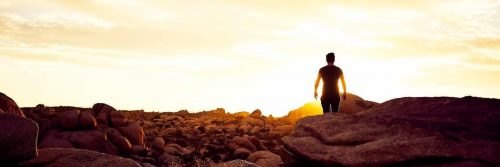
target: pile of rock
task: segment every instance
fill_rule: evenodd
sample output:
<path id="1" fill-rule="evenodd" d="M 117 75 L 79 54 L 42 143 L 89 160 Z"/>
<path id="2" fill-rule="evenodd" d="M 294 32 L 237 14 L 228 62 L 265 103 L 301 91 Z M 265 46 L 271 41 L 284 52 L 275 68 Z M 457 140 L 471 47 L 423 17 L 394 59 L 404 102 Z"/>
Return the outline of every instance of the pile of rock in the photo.
<path id="1" fill-rule="evenodd" d="M 92 151 L 71 148 L 43 149 L 37 149 L 38 124 L 33 121 L 24 117 L 24 113 L 19 109 L 14 101 L 2 93 L 0 93 L 0 125 L 4 125 L 0 130 L 0 160 L 0 164 L 7 166 L 24 166 L 28 167 L 33 166 L 86 166 L 90 167 L 105 166 L 114 166 L 137 167 L 140 165 L 132 160 L 104 154 Z M 43 108 L 42 106 L 38 106 L 38 108 Z M 79 137 L 87 137 L 85 136 L 76 136 Z M 81 125 L 77 122 L 78 126 Z"/>
<path id="2" fill-rule="evenodd" d="M 146 149 L 144 145 L 144 132 L 138 124 L 126 119 L 124 115 L 111 106 L 103 103 L 97 103 L 90 109 L 64 107 L 55 109 L 53 108 L 47 108 L 42 105 L 32 108 L 26 108 L 25 112 L 28 117 L 34 120 L 40 125 L 46 127 L 41 134 L 39 148 L 74 148 L 91 150 L 113 155 L 128 155 L 131 153 L 136 153 Z"/>
<path id="3" fill-rule="evenodd" d="M 273 165 L 284 163 L 278 154 L 283 147 L 280 138 L 291 133 L 294 128 L 287 119 L 267 117 L 262 115 L 261 110 L 256 110 L 251 113 L 245 112 L 241 112 L 233 114 L 225 112 L 223 108 L 213 110 L 196 113 L 190 113 L 185 110 L 174 113 L 124 112 L 126 117 L 129 119 L 137 120 L 145 131 L 146 135 L 146 143 L 153 158 L 153 160 L 147 158 L 147 156 L 139 157 L 134 157 L 137 161 L 157 165 L 162 165 L 180 163 L 190 165 L 195 165 L 194 162 L 203 161 L 210 164 L 219 163 L 239 159 L 247 160 L 263 166 L 275 166 Z"/>

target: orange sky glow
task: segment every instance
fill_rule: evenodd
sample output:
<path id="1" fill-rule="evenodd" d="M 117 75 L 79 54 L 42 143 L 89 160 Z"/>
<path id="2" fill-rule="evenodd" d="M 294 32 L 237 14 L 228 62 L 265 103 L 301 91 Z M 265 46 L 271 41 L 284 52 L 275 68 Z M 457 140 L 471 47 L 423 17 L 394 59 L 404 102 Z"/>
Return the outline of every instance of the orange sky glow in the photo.
<path id="1" fill-rule="evenodd" d="M 21 106 L 34 106 L 41 103 L 49 106 L 67 105 L 89 107 L 98 102 L 105 102 L 119 109 L 143 109 L 147 111 L 176 111 L 183 109 L 198 111 L 223 107 L 229 112 L 261 110 L 267 115 L 281 116 L 313 99 L 314 80 L 320 67 L 326 64 L 325 54 L 334 50 L 337 56 L 336 64 L 344 70 L 348 91 L 369 100 L 380 102 L 394 98 L 406 96 L 475 96 L 500 98 L 500 1 L 476 0 L 424 1 L 329 1 L 231 1 L 227 0 L 207 1 L 177 1 L 107 0 L 71 1 L 64 0 L 46 1 L 2 0 L 0 4 L 0 91 L 12 97 Z"/>

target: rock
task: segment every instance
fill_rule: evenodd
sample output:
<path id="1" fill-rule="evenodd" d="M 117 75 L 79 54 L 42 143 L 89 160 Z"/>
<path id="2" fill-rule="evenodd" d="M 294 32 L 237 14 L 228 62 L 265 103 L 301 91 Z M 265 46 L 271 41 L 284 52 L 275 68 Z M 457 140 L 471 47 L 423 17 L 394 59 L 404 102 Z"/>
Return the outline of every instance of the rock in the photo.
<path id="1" fill-rule="evenodd" d="M 126 120 L 125 116 L 120 112 L 115 110 L 113 111 L 111 111 L 110 114 L 111 125 L 114 127 L 118 127 L 125 126 L 126 124 Z"/>
<path id="2" fill-rule="evenodd" d="M 250 116 L 250 113 L 249 112 L 241 111 L 243 112 L 239 112 L 232 114 L 235 115 L 236 117 L 245 118 Z"/>
<path id="3" fill-rule="evenodd" d="M 77 129 L 79 128 L 79 120 L 80 110 L 72 109 L 74 110 L 70 110 L 60 113 L 58 116 L 58 118 L 59 124 L 62 128 L 70 130 Z"/>
<path id="4" fill-rule="evenodd" d="M 164 149 L 165 143 L 164 139 L 161 137 L 156 137 L 153 142 L 153 145 L 152 146 L 157 149 L 162 150 Z"/>
<path id="5" fill-rule="evenodd" d="M 126 126 L 121 127 L 117 127 L 116 129 L 131 142 L 132 145 L 144 145 L 144 132 L 142 128 L 136 123 L 132 122 L 128 122 Z"/>
<path id="6" fill-rule="evenodd" d="M 147 149 L 142 145 L 133 145 L 130 152 L 131 154 L 142 155 L 146 154 L 147 153 Z"/>
<path id="7" fill-rule="evenodd" d="M 230 141 L 233 143 L 237 144 L 238 146 L 246 148 L 252 152 L 258 151 L 257 150 L 257 149 L 253 143 L 246 138 L 238 136 L 236 136 Z"/>
<path id="8" fill-rule="evenodd" d="M 271 152 L 267 151 L 258 151 L 253 153 L 248 156 L 247 161 L 252 162 L 260 166 L 265 167 L 277 167 L 281 164 L 283 163 L 280 157 L 277 155 Z"/>
<path id="9" fill-rule="evenodd" d="M 116 148 L 121 154 L 121 155 L 125 155 L 129 153 L 130 153 L 132 146 L 128 139 L 122 136 L 116 136 L 118 137 L 113 137 L 109 139 L 110 141 Z"/>
<path id="10" fill-rule="evenodd" d="M 68 140 L 71 144 L 77 148 L 82 149 L 86 149 L 96 151 L 113 155 L 118 155 L 117 149 L 110 143 L 107 139 L 106 133 L 100 131 L 94 130 L 90 130 L 92 131 L 77 131 L 72 134 L 69 138 Z"/>
<path id="11" fill-rule="evenodd" d="M 15 115 L 21 117 L 25 117 L 23 112 L 22 111 L 17 105 L 14 100 L 9 97 L 6 95 L 0 92 L 0 114 L 2 114 L 2 113 Z"/>
<path id="12" fill-rule="evenodd" d="M 245 137 L 256 147 L 256 149 L 260 151 L 263 150 L 268 150 L 268 149 L 263 143 L 263 142 L 256 137 L 254 136 L 247 136 L 249 137 Z"/>
<path id="13" fill-rule="evenodd" d="M 259 166 L 253 163 L 249 162 L 245 160 L 237 159 L 238 160 L 234 160 L 221 163 L 215 164 L 214 163 L 214 167 L 259 167 Z"/>
<path id="14" fill-rule="evenodd" d="M 116 111 L 116 109 L 111 106 L 104 103 L 97 103 L 93 105 L 92 110 L 92 111 L 95 116 L 98 123 L 99 124 L 108 125 L 112 122 L 111 121 L 110 113 Z"/>
<path id="15" fill-rule="evenodd" d="M 233 156 L 234 158 L 239 159 L 246 159 L 251 153 L 252 152 L 245 148 L 238 148 L 234 151 Z"/>
<path id="16" fill-rule="evenodd" d="M 37 155 L 37 141 L 38 127 L 36 123 L 29 119 L 24 118 L 19 115 L 13 114 L 0 114 L 0 125 L 2 126 L 0 129 L 0 164 L 9 164 L 15 162 L 32 158 Z M 3 97 L 0 96 L 0 98 L 5 98 Z"/>
<path id="17" fill-rule="evenodd" d="M 44 149 L 39 149 L 39 155 L 33 159 L 16 164 L 21 167 L 38 166 L 55 167 L 60 166 L 83 167 L 96 167 L 109 166 L 132 167 L 140 167 L 140 165 L 134 161 L 130 159 L 123 158 L 116 156 L 100 153 L 92 151 L 79 149 L 61 148 L 48 148 Z"/>
<path id="18" fill-rule="evenodd" d="M 172 155 L 178 155 L 180 156 L 185 155 L 190 153 L 189 150 L 186 149 L 177 144 L 173 143 L 165 145 L 164 150 L 165 153 L 168 153 Z"/>
<path id="19" fill-rule="evenodd" d="M 51 130 L 42 138 L 40 143 L 39 148 L 74 148 L 74 147 L 68 140 L 69 138 L 72 134 L 72 132 L 65 132 L 58 130 Z"/>
<path id="20" fill-rule="evenodd" d="M 355 115 L 343 113 L 328 114 L 321 116 L 306 117 L 298 121 L 295 129 L 292 135 L 282 138 L 285 147 L 297 156 L 312 162 L 328 166 L 334 165 L 347 166 L 380 166 L 391 165 L 398 166 L 433 165 L 437 166 L 446 165 L 469 164 L 465 166 L 500 166 L 500 130 L 500 100 L 468 97 L 462 98 L 436 97 L 430 98 L 401 98 L 388 101 Z"/>
<path id="21" fill-rule="evenodd" d="M 93 115 L 89 112 L 85 111 L 80 113 L 80 117 L 79 121 L 80 123 L 80 127 L 83 129 L 96 129 L 97 127 L 97 122 Z"/>
<path id="22" fill-rule="evenodd" d="M 353 94 L 348 93 L 347 96 L 346 100 L 341 100 L 339 110 L 339 112 L 345 113 L 349 113 L 353 114 L 367 110 L 374 107 L 378 105 L 378 103 L 370 101 L 365 100 L 360 97 Z M 297 109 L 290 111 L 286 117 L 287 118 L 293 123 L 294 123 L 298 120 L 307 116 L 309 116 L 322 115 L 323 113 L 321 105 L 319 102 L 315 101 L 316 102 L 310 102 L 305 104 L 301 107 Z"/>
<path id="23" fill-rule="evenodd" d="M 176 164 L 181 163 L 178 161 L 180 161 L 178 157 L 175 156 L 165 152 L 166 153 L 164 153 L 158 158 L 159 162 L 168 166 L 176 166 Z"/>
<path id="24" fill-rule="evenodd" d="M 250 115 L 250 117 L 259 118 L 261 118 L 262 114 L 261 110 L 257 109 L 253 111 Z"/>

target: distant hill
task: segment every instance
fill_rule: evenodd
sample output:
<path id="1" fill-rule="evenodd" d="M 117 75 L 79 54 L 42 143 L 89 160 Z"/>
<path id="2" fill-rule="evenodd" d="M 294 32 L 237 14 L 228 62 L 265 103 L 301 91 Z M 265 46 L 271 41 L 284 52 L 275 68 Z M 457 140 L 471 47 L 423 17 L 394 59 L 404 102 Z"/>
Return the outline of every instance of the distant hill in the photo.
<path id="1" fill-rule="evenodd" d="M 378 105 L 378 103 L 370 101 L 365 100 L 358 96 L 353 94 L 348 93 L 347 95 L 347 99 L 345 101 L 341 100 L 340 108 L 339 112 L 348 113 L 357 113 L 371 108 L 377 105 Z M 301 107 L 297 109 L 290 111 L 286 117 L 292 122 L 296 122 L 299 119 L 308 116 L 319 115 L 323 114 L 321 105 L 319 100 L 316 101 L 310 102 L 309 102 L 305 104 Z"/>

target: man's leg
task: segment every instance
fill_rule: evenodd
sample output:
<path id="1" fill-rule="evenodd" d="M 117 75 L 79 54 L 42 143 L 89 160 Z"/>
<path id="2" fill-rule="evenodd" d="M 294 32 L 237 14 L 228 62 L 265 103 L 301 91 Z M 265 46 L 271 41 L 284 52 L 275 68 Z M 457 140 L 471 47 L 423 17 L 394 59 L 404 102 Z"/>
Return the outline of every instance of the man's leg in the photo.
<path id="1" fill-rule="evenodd" d="M 330 105 L 329 101 L 325 99 L 321 99 L 321 105 L 323 110 L 323 114 L 324 114 L 330 111 Z"/>
<path id="2" fill-rule="evenodd" d="M 340 98 L 336 99 L 332 99 L 331 102 L 332 106 L 331 104 L 332 108 L 332 112 L 337 112 L 339 111 L 340 99 Z"/>

